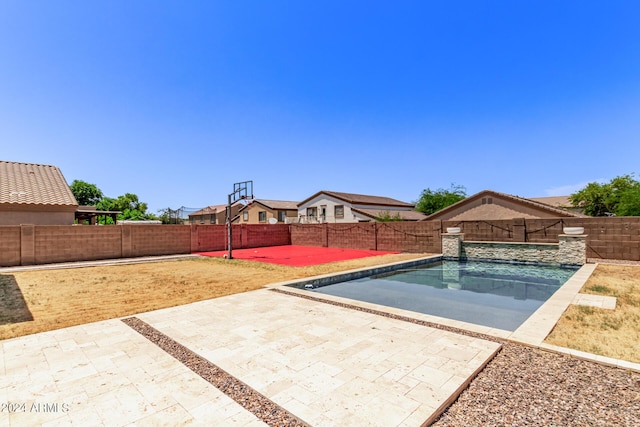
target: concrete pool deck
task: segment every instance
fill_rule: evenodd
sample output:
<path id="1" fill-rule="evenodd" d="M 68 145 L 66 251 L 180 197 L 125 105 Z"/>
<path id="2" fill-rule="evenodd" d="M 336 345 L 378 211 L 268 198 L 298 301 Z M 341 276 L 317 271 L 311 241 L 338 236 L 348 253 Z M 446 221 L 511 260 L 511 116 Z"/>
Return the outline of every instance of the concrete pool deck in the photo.
<path id="1" fill-rule="evenodd" d="M 398 320 L 283 294 L 264 289 L 141 314 L 135 316 L 246 384 L 290 413 L 312 426 L 355 425 L 414 426 L 433 419 L 452 402 L 500 348 L 500 344 Z M 199 425 L 266 425 L 254 415 L 160 348 L 118 319 L 105 321 L 0 341 L 0 400 L 14 405 L 0 413 L 0 425 L 89 425 L 99 421 L 107 425 L 177 425 L 189 422 Z"/>

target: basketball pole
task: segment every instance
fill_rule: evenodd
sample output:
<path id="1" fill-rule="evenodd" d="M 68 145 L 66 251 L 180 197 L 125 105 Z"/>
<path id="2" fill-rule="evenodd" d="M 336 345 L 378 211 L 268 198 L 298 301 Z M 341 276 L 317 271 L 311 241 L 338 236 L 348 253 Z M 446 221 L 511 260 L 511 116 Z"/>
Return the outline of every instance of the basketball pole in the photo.
<path id="1" fill-rule="evenodd" d="M 228 200 L 228 204 L 226 209 L 227 211 L 227 217 L 228 251 L 228 259 L 232 259 L 232 229 L 231 206 L 232 202 L 231 199 L 232 195 L 230 194 L 229 193 Z"/>
<path id="2" fill-rule="evenodd" d="M 232 204 L 241 199 L 253 199 L 253 181 L 243 181 L 245 182 L 234 183 L 234 191 L 228 195 L 228 204 L 226 208 L 228 243 L 228 251 L 227 258 L 232 260 Z"/>

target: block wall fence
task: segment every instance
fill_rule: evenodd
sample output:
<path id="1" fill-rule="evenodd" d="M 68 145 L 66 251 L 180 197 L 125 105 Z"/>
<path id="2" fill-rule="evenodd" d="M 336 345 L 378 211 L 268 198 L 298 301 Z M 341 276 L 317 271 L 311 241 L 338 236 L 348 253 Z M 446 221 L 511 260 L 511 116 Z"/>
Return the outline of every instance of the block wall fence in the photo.
<path id="1" fill-rule="evenodd" d="M 331 224 L 285 224 L 265 225 L 249 224 L 233 225 L 233 247 L 238 249 L 254 247 L 284 245 L 304 245 L 418 253 L 442 253 L 441 234 L 445 233 L 447 227 L 460 227 L 466 241 L 557 243 L 564 226 L 585 228 L 588 258 L 614 259 L 640 261 L 640 217 L 608 217 L 599 218 L 516 219 L 491 221 L 438 221 Z M 145 256 L 179 254 L 226 249 L 226 227 L 222 225 L 195 225 L 129 225 L 107 226 L 0 226 L 0 266 L 10 266 Z"/>
<path id="2" fill-rule="evenodd" d="M 107 259 L 162 255 L 185 254 L 208 251 L 222 250 L 226 248 L 227 231 L 225 225 L 127 225 L 105 226 L 45 226 L 22 225 L 18 226 L 0 226 L 0 267 Z M 241 224 L 233 227 L 233 248 L 245 248 L 291 244 L 289 225 L 263 225 Z"/>

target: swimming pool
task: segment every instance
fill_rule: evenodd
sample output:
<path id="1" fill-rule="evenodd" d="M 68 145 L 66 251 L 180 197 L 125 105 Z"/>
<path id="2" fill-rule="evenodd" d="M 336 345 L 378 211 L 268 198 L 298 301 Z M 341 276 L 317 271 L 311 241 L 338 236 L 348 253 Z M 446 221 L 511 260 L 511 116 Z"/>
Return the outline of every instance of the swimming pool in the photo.
<path id="1" fill-rule="evenodd" d="M 454 261 L 441 261 L 329 285 L 311 288 L 307 285 L 309 291 L 331 295 L 438 316 L 510 331 L 514 331 L 577 271 L 579 267 L 562 267 L 539 265 L 500 263 L 473 261 L 462 262 Z"/>

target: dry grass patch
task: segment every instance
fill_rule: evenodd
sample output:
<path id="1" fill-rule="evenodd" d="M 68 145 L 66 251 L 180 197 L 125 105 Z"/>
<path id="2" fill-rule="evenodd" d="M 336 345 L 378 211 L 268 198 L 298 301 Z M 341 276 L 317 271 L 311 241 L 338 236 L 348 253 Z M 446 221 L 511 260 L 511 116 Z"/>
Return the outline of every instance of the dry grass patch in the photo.
<path id="1" fill-rule="evenodd" d="M 614 358 L 640 363 L 640 266 L 599 264 L 580 292 L 590 294 L 612 296 L 617 298 L 616 310 L 601 309 L 585 306 L 572 305 L 566 311 L 550 335 L 546 339 L 547 343 Z"/>
<path id="2" fill-rule="evenodd" d="M 31 271 L 6 274 L 0 274 L 0 339 L 8 338 L 134 314 L 257 289 L 276 282 L 418 258 L 426 254 L 392 254 L 306 267 L 292 267 L 238 260 L 225 260 L 218 258 L 200 258 L 167 262 L 68 269 Z"/>

